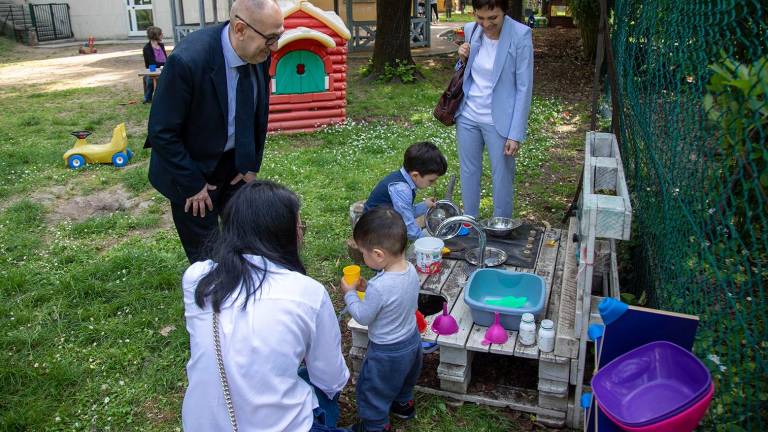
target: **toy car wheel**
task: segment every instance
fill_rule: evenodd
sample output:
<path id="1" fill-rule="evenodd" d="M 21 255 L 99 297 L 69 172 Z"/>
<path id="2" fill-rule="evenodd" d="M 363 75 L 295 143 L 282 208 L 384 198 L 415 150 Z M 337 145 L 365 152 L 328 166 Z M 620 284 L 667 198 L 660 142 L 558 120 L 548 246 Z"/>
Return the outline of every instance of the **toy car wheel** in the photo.
<path id="1" fill-rule="evenodd" d="M 132 150 L 128 149 L 125 151 L 127 152 L 127 156 L 129 160 L 133 158 L 134 152 Z"/>
<path id="2" fill-rule="evenodd" d="M 112 162 L 115 167 L 122 167 L 126 166 L 129 158 L 125 153 L 121 152 L 116 152 L 112 157 Z"/>
<path id="3" fill-rule="evenodd" d="M 67 163 L 70 169 L 75 170 L 76 170 L 83 167 L 86 163 L 86 162 L 83 156 L 79 155 L 73 155 L 68 158 Z"/>

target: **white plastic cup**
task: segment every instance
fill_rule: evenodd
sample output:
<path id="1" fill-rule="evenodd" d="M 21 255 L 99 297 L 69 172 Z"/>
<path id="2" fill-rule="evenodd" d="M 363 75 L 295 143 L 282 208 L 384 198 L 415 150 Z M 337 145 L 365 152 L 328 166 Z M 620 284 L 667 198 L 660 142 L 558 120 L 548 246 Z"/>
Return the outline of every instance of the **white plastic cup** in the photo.
<path id="1" fill-rule="evenodd" d="M 416 259 L 416 270 L 425 274 L 433 274 L 437 273 L 441 270 L 442 256 L 442 250 L 444 246 L 444 242 L 440 239 L 435 237 L 424 237 L 417 239 L 414 243 L 414 251 Z"/>

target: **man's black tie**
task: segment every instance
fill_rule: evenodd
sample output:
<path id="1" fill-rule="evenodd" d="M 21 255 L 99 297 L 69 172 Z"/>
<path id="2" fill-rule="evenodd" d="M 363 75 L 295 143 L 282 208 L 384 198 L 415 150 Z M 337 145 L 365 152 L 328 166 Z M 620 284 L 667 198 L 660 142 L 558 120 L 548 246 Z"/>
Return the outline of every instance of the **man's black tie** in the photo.
<path id="1" fill-rule="evenodd" d="M 236 90 L 235 136 L 235 145 L 236 167 L 239 172 L 244 174 L 255 169 L 256 162 L 254 134 L 255 120 L 254 90 L 251 78 L 251 64 L 245 64 L 237 67 L 238 73 L 238 78 Z"/>

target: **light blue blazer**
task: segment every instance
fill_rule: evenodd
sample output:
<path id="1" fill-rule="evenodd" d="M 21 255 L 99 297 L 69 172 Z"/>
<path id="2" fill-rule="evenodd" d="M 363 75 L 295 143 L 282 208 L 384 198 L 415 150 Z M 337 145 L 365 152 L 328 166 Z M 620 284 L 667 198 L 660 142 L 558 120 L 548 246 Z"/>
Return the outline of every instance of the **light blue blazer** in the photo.
<path id="1" fill-rule="evenodd" d="M 504 137 L 521 142 L 525 139 L 532 95 L 533 83 L 533 53 L 531 29 L 505 15 L 493 68 L 492 117 L 497 132 Z M 464 77 L 463 90 L 466 96 L 473 82 L 472 66 L 479 50 L 482 38 L 482 29 L 480 28 L 472 35 L 476 23 L 466 23 L 465 28 L 465 35 L 471 35 L 471 48 Z M 457 111 L 456 118 L 462 113 L 466 104 L 465 98 Z"/>

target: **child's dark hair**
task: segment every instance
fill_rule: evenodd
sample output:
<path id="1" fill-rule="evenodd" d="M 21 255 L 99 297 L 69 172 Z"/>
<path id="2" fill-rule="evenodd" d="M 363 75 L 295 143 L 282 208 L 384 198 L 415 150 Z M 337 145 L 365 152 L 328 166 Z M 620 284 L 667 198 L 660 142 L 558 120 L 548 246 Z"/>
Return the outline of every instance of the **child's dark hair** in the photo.
<path id="1" fill-rule="evenodd" d="M 409 146 L 404 155 L 403 168 L 409 173 L 416 171 L 422 176 L 433 174 L 440 176 L 444 175 L 447 170 L 447 161 L 444 155 L 442 154 L 437 146 L 430 142 L 425 141 L 423 142 L 418 142 Z"/>
<path id="2" fill-rule="evenodd" d="M 392 207 L 386 206 L 381 206 L 373 209 L 363 214 L 354 227 L 353 237 L 358 247 L 362 249 L 371 250 L 376 248 L 381 249 L 392 255 L 401 255 L 405 250 L 407 242 L 407 232 L 406 227 L 401 215 L 395 211 Z"/>
<path id="3" fill-rule="evenodd" d="M 477 10 L 485 8 L 491 9 L 498 8 L 502 10 L 502 12 L 506 13 L 508 9 L 508 4 L 509 4 L 508 0 L 472 0 L 473 10 Z"/>

